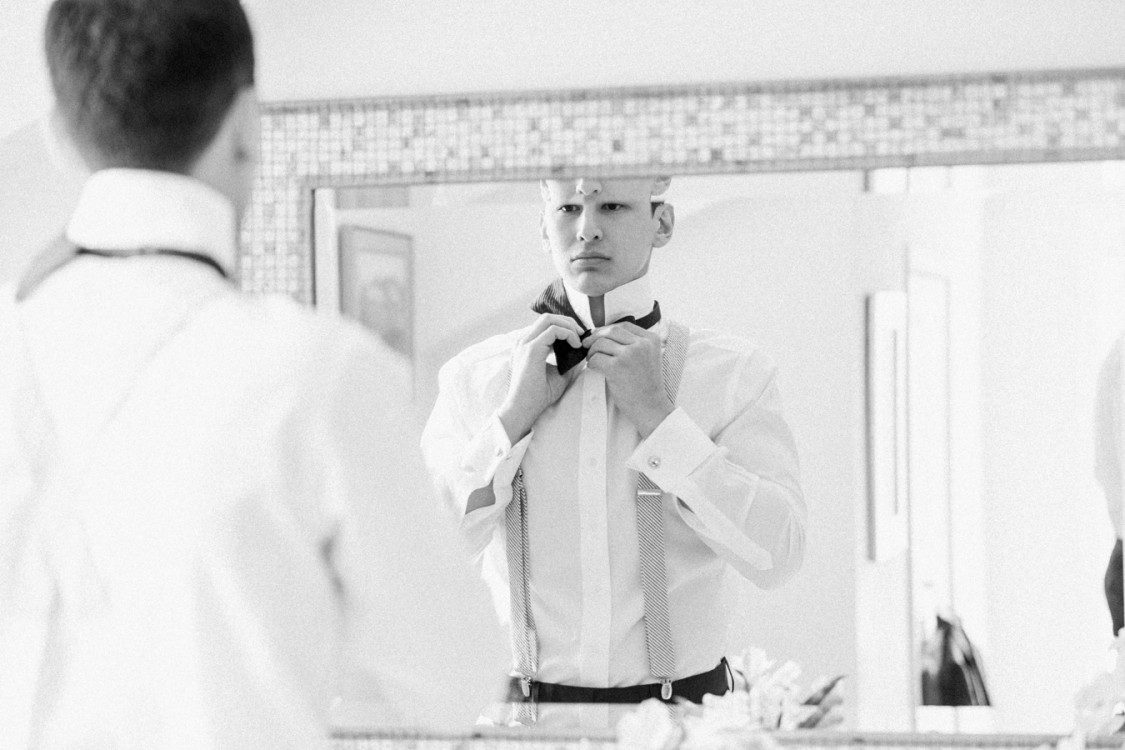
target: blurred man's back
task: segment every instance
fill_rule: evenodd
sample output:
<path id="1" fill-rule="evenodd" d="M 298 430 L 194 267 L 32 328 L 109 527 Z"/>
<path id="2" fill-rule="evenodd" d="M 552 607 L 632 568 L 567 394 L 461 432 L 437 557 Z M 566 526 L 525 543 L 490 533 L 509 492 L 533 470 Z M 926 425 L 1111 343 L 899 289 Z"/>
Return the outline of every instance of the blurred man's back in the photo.
<path id="1" fill-rule="evenodd" d="M 233 89 L 217 99 L 193 75 L 209 76 L 233 59 L 245 69 L 249 29 L 235 0 L 59 0 L 48 21 L 48 55 L 62 114 L 92 172 L 65 236 L 20 288 L 0 288 L 0 747 L 311 747 L 324 738 L 333 683 L 343 674 L 348 696 L 370 700 L 389 720 L 448 725 L 468 720 L 498 690 L 503 651 L 482 592 L 462 563 L 454 538 L 423 497 L 426 484 L 414 454 L 406 366 L 358 329 L 314 314 L 286 299 L 245 297 L 229 279 L 237 265 L 234 234 L 256 161 L 256 120 L 251 69 L 227 78 Z M 213 111 L 193 128 L 194 111 L 175 99 L 201 93 Z M 134 97 L 130 118 L 114 109 L 121 95 Z"/>

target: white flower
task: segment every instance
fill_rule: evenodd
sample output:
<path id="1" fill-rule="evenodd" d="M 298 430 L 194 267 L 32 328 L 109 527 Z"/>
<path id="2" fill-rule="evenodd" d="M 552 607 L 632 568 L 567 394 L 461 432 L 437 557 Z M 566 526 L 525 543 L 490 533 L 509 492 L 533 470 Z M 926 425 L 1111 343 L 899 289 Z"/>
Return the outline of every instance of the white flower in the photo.
<path id="1" fill-rule="evenodd" d="M 755 647 L 751 647 L 735 660 L 735 665 L 745 676 L 750 685 L 754 684 L 770 671 L 775 663 L 768 659 L 764 650 Z"/>
<path id="2" fill-rule="evenodd" d="M 671 707 L 652 697 L 640 703 L 635 711 L 628 713 L 619 721 L 616 731 L 619 746 L 628 750 L 672 750 L 678 746 L 683 733 L 682 728 L 673 720 Z"/>
<path id="3" fill-rule="evenodd" d="M 1125 723 L 1125 716 L 1121 715 L 1122 705 L 1122 693 L 1114 674 L 1104 673 L 1099 675 L 1089 684 L 1079 691 L 1075 698 L 1076 725 L 1079 731 L 1094 735 L 1115 733 Z"/>

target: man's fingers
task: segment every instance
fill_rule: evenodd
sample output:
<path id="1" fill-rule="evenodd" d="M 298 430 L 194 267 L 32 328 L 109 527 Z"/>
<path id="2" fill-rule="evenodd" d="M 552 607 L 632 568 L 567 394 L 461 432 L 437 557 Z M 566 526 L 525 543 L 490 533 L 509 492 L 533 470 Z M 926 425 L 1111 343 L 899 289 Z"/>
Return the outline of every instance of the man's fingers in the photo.
<path id="1" fill-rule="evenodd" d="M 643 328 L 631 322 L 619 322 L 607 327 L 606 330 L 613 330 L 624 331 L 640 338 L 644 338 L 659 339 L 659 335 L 655 330 Z"/>
<path id="2" fill-rule="evenodd" d="M 587 367 L 593 370 L 600 372 L 604 374 L 606 368 L 610 363 L 612 357 L 603 352 L 597 352 L 586 357 Z"/>
<path id="3" fill-rule="evenodd" d="M 545 313 L 540 315 L 530 329 L 524 339 L 524 343 L 534 340 L 552 326 L 558 326 L 574 332 L 576 336 L 580 335 L 583 329 L 579 324 L 570 317 L 555 314 Z"/>
<path id="4" fill-rule="evenodd" d="M 643 339 L 659 340 L 658 335 L 630 323 L 620 323 L 595 330 L 587 340 L 594 339 L 609 339 L 622 344 L 631 344 Z"/>
<path id="5" fill-rule="evenodd" d="M 554 342 L 558 340 L 565 340 L 575 347 L 581 347 L 581 342 L 578 333 L 570 329 L 557 325 L 550 325 L 536 337 L 532 342 L 533 346 L 538 349 L 549 349 Z"/>
<path id="6" fill-rule="evenodd" d="M 598 353 L 614 356 L 619 355 L 626 345 L 608 337 L 601 337 L 588 344 L 589 353 L 588 357 Z"/>

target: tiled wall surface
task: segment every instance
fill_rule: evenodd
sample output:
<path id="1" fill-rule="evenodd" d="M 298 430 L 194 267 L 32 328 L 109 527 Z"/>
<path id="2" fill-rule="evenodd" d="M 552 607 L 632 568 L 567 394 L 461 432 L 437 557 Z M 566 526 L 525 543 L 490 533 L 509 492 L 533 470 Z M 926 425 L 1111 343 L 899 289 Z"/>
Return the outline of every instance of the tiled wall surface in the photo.
<path id="1" fill-rule="evenodd" d="M 870 168 L 900 166 L 1125 158 L 1125 69 L 882 80 L 795 82 L 644 89 L 522 93 L 270 104 L 263 108 L 262 170 L 242 236 L 241 284 L 249 290 L 285 292 L 306 303 L 312 299 L 311 189 L 316 186 L 513 180 L 594 172 L 603 175 L 661 172 L 683 174 Z"/>

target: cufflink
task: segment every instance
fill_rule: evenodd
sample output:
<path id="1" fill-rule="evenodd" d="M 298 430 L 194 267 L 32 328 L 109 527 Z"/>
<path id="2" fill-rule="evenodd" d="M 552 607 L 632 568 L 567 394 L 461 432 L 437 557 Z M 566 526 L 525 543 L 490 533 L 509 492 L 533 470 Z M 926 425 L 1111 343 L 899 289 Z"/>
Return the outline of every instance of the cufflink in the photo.
<path id="1" fill-rule="evenodd" d="M 661 464 L 661 460 L 659 456 L 654 455 L 649 457 L 647 461 L 647 465 L 652 469 L 658 469 Z"/>

